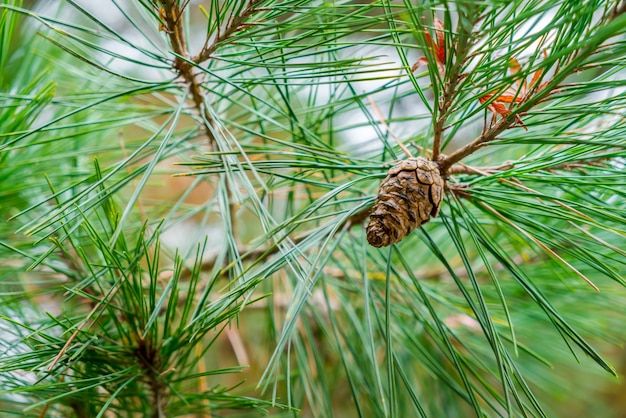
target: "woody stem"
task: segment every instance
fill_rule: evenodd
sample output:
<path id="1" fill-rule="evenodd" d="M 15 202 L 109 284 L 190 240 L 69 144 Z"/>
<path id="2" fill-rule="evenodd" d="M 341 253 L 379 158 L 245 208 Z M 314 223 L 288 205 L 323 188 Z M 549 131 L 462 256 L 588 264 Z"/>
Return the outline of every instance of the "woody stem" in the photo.
<path id="1" fill-rule="evenodd" d="M 594 38 L 594 42 L 588 44 L 579 50 L 567 64 L 561 68 L 545 86 L 526 99 L 518 106 L 512 109 L 510 113 L 497 124 L 480 135 L 469 143 L 459 149 L 444 157 L 439 162 L 441 172 L 446 173 L 456 163 L 475 152 L 482 147 L 495 140 L 497 136 L 516 122 L 516 118 L 519 114 L 529 110 L 550 95 L 565 78 L 581 68 L 587 58 L 596 52 L 599 47 L 607 38 L 602 39 Z M 611 21 L 621 14 L 626 13 L 626 7 L 618 7 L 610 17 Z"/>
<path id="2" fill-rule="evenodd" d="M 452 50 L 456 51 L 455 58 L 445 83 L 441 97 L 438 104 L 438 115 L 435 122 L 434 129 L 434 135 L 432 153 L 432 160 L 437 161 L 441 156 L 441 150 L 443 139 L 443 133 L 446 122 L 451 113 L 453 101 L 459 83 L 462 78 L 461 71 L 471 47 L 471 27 L 462 24 L 462 19 L 465 21 L 469 20 L 467 16 L 459 17 L 457 27 L 459 31 L 455 45 Z"/>
<path id="3" fill-rule="evenodd" d="M 214 144 L 215 140 L 212 130 L 212 119 L 204 102 L 204 94 L 200 83 L 194 70 L 194 66 L 191 63 L 191 58 L 187 48 L 187 41 L 186 41 L 182 15 L 184 11 L 183 7 L 179 6 L 177 0 L 163 0 L 161 3 L 163 7 L 164 23 L 170 42 L 173 51 L 176 55 L 173 66 L 188 86 L 189 92 L 195 108 L 202 119 L 204 130 L 210 144 Z"/>

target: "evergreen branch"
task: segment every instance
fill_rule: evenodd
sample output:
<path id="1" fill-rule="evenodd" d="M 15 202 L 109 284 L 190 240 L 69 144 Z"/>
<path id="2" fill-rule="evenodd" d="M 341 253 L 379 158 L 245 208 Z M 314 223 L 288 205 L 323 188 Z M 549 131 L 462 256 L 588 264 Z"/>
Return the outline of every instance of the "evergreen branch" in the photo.
<path id="1" fill-rule="evenodd" d="M 88 20 L 41 26 L 37 48 L 26 35 L 9 42 L 12 25 L 2 25 L 22 0 L 9 0 L 13 5 L 0 15 L 0 80 L 5 88 L 0 119 L 8 121 L 0 136 L 10 142 L 0 155 L 0 216 L 11 221 L 0 225 L 0 346 L 0 415 L 161 416 L 211 415 L 216 410 L 254 409 L 260 415 L 276 405 L 253 399 L 260 371 L 275 348 L 258 388 L 274 382 L 273 400 L 286 399 L 292 415 L 375 415 L 464 416 L 470 403 L 477 415 L 546 416 L 532 386 L 567 377 L 548 368 L 572 364 L 580 349 L 606 370 L 615 373 L 585 340 L 614 334 L 618 308 L 624 304 L 624 207 L 623 80 L 624 1 L 590 2 L 515 1 L 504 7 L 495 3 L 455 1 L 438 6 L 388 1 L 367 3 L 248 0 L 209 0 L 208 29 L 187 26 L 190 0 L 112 1 L 123 16 L 113 28 L 97 17 L 100 9 L 69 0 Z M 438 219 L 386 252 L 369 247 L 361 230 L 352 229 L 368 219 L 374 185 L 399 150 L 386 142 L 383 152 L 367 148 L 367 136 L 397 138 L 407 134 L 424 146 L 419 152 L 442 164 L 451 156 L 441 153 L 495 101 L 483 100 L 487 94 L 511 94 L 503 129 L 445 168 L 447 201 Z M 414 78 L 389 80 L 369 59 L 379 59 L 395 48 L 406 68 L 415 35 L 423 43 L 418 16 L 441 14 L 447 25 L 445 70 L 429 65 L 435 103 L 404 110 L 404 102 L 424 93 Z M 135 74 L 147 67 L 177 73 L 178 87 L 169 80 L 136 90 L 141 80 L 125 76 L 118 62 Z M 222 374 L 243 371 L 243 367 L 223 367 L 236 356 L 239 365 L 251 363 L 244 379 L 254 384 L 236 388 L 243 396 L 229 396 L 231 378 Z M 167 156 L 199 170 L 195 181 L 170 179 Z M 538 81 L 544 72 L 578 75 L 510 92 L 534 72 Z M 220 353 L 230 328 L 242 336 L 243 352 Z M 532 135 L 508 131 L 532 107 Z M 92 175 L 84 156 L 94 154 L 108 163 L 102 174 Z M 205 144 L 196 145 L 197 129 L 219 151 L 189 159 L 191 153 L 205 153 Z M 515 75 L 506 64 L 530 54 L 527 68 Z M 190 129 L 175 122 L 187 105 L 195 121 Z M 121 130 L 131 155 L 110 139 Z M 592 294 L 580 277 L 595 282 L 603 291 Z M 111 41 L 133 50 L 127 55 L 108 45 Z M 172 114 L 171 87 L 177 87 L 176 114 Z M 158 226 L 140 221 L 160 218 L 167 213 Z M 161 186 L 158 197 L 144 187 Z M 162 249 L 157 234 L 168 231 Z M 194 242 L 205 239 L 192 258 Z M 30 229 L 34 238 L 14 233 Z M 378 80 L 375 87 L 356 82 Z M 524 28 L 540 21 L 529 35 Z M 57 94 L 43 86 L 58 85 Z"/>
<path id="2" fill-rule="evenodd" d="M 256 263 L 262 262 L 280 251 L 280 243 L 275 243 L 269 246 L 253 249 L 241 248 L 236 251 L 240 254 L 239 261 L 250 261 Z M 344 220 L 336 229 L 336 233 L 350 229 L 358 225 L 362 225 L 369 215 L 371 209 L 371 205 L 367 205 Z M 201 269 L 204 271 L 213 269 L 220 255 L 216 255 L 203 261 Z M 289 240 L 296 246 L 311 236 L 305 233 L 304 235 L 293 237 Z M 225 275 L 233 265 L 229 264 L 225 264 L 221 273 Z M 190 275 L 191 271 L 186 271 L 186 275 Z"/>
<path id="3" fill-rule="evenodd" d="M 451 175 L 458 174 L 487 176 L 512 169 L 516 166 L 516 162 L 506 162 L 497 166 L 477 167 L 459 163 L 450 168 L 447 173 Z M 241 261 L 248 261 L 256 263 L 261 262 L 278 253 L 280 247 L 278 242 L 269 246 L 252 249 L 242 247 L 237 250 Z M 610 158 L 606 156 L 599 156 L 591 159 L 576 160 L 548 167 L 547 170 L 575 170 L 591 166 L 602 166 L 601 162 Z M 335 233 L 363 224 L 370 214 L 372 205 L 367 205 L 341 222 Z M 464 184 L 448 183 L 445 190 L 459 197 L 469 198 L 468 187 Z M 213 269 L 219 255 L 203 260 L 202 269 L 204 271 Z M 309 233 L 290 238 L 294 245 L 298 245 L 309 237 Z M 498 178 L 498 180 L 512 185 L 516 187 L 524 187 L 504 178 Z M 225 262 L 222 274 L 226 274 L 232 265 Z M 414 144 L 410 144 L 421 150 L 423 148 Z M 432 273 L 433 278 L 441 273 Z M 446 154 L 441 154 L 442 158 L 446 158 Z M 542 170 L 539 166 L 536 170 Z"/>
<path id="4" fill-rule="evenodd" d="M 445 125 L 451 113 L 454 100 L 459 82 L 463 79 L 461 71 L 464 67 L 469 52 L 473 44 L 472 29 L 480 20 L 478 13 L 478 6 L 473 5 L 469 11 L 460 11 L 457 24 L 458 32 L 454 46 L 452 49 L 455 52 L 454 59 L 449 71 L 445 74 L 447 79 L 444 85 L 442 94 L 439 100 L 438 109 L 438 116 L 435 123 L 433 144 L 432 151 L 432 157 L 433 161 L 437 161 L 440 157 L 443 133 Z M 470 13 L 474 14 L 474 16 L 466 15 Z"/>
<path id="5" fill-rule="evenodd" d="M 257 6 L 265 0 L 249 0 L 248 3 L 238 16 L 230 16 L 230 19 L 223 29 L 218 25 L 216 28 L 216 33 L 213 42 L 209 42 L 212 34 L 209 33 L 202 49 L 197 55 L 192 58 L 192 61 L 199 64 L 211 58 L 211 55 L 216 51 L 220 44 L 232 36 L 236 32 L 245 28 L 245 21 L 254 14 L 259 12 L 256 6 Z"/>
<path id="6" fill-rule="evenodd" d="M 153 409 L 151 418 L 166 418 L 165 410 L 167 406 L 168 395 L 166 392 L 166 388 L 159 375 L 159 371 L 162 367 L 161 360 L 159 357 L 159 348 L 151 346 L 151 340 L 143 339 L 139 339 L 136 351 L 136 355 L 145 371 L 145 378 L 151 393 Z"/>
<path id="7" fill-rule="evenodd" d="M 550 81 L 540 88 L 536 85 L 529 91 L 526 97 L 522 97 L 519 106 L 513 108 L 509 114 L 469 143 L 448 155 L 448 156 L 439 160 L 439 164 L 443 173 L 446 173 L 452 165 L 472 154 L 489 143 L 497 139 L 499 134 L 519 122 L 519 114 L 527 111 L 540 102 L 544 100 L 554 92 L 565 78 L 580 70 L 580 67 L 584 60 L 596 53 L 599 46 L 607 39 L 615 35 L 610 31 L 604 31 L 592 39 L 586 46 L 581 49 L 572 51 L 567 65 L 561 68 L 557 68 L 557 71 Z M 626 12 L 626 7 L 615 8 L 615 12 L 611 14 L 610 19 L 607 24 Z"/>
<path id="8" fill-rule="evenodd" d="M 507 171 L 515 168 L 518 163 L 514 161 L 508 161 L 496 166 L 481 166 L 477 167 L 458 162 L 447 170 L 447 174 L 451 175 L 460 174 L 486 176 L 501 172 Z M 599 156 L 583 159 L 575 160 L 554 165 L 550 165 L 549 167 L 537 167 L 536 170 L 540 170 L 544 169 L 549 170 L 559 170 L 570 171 L 582 169 L 591 166 L 595 166 L 600 167 L 604 166 L 603 162 L 605 162 L 612 157 L 604 155 L 599 155 Z"/>
<path id="9" fill-rule="evenodd" d="M 168 36 L 173 51 L 175 55 L 173 67 L 184 81 L 187 85 L 196 110 L 201 117 L 205 135 L 207 136 L 211 147 L 215 141 L 212 125 L 212 118 L 205 102 L 205 95 L 201 83 L 198 79 L 199 74 L 197 74 L 189 53 L 185 36 L 185 32 L 183 15 L 185 7 L 188 2 L 184 2 L 181 6 L 177 0 L 161 0 L 162 7 L 159 11 L 163 21 L 162 25 Z"/>

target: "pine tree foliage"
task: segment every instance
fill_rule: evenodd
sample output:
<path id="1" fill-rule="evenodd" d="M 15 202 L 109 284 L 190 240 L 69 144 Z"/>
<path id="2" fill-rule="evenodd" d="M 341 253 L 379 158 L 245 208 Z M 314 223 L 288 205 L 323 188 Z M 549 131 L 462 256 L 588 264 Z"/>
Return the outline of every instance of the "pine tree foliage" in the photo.
<path id="1" fill-rule="evenodd" d="M 600 408 L 591 394 L 620 370 L 610 349 L 620 341 L 626 296 L 626 199 L 626 94 L 626 3 L 620 0 L 499 0 L 438 2 L 317 0 L 169 0 L 45 1 L 3 0 L 0 9 L 0 409 L 2 416 L 64 417 L 283 416 L 552 416 L 559 413 L 554 400 L 567 397 L 582 408 Z M 419 157 L 433 161 L 446 185 L 438 215 L 389 247 L 375 248 L 367 243 L 365 228 L 381 182 L 399 161 Z M 396 191 L 388 200 L 399 207 L 417 207 Z"/>

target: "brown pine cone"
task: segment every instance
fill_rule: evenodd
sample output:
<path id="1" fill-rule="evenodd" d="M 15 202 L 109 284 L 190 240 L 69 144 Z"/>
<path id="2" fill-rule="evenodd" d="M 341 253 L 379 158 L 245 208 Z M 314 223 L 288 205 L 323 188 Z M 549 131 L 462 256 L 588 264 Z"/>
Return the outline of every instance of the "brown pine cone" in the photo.
<path id="1" fill-rule="evenodd" d="M 441 176 L 438 165 L 434 162 L 422 157 L 412 157 L 400 162 L 390 169 L 386 177 L 381 183 L 376 202 L 370 215 L 370 221 L 367 227 L 367 240 L 373 247 L 383 247 L 399 242 L 414 229 L 429 221 L 431 216 L 437 216 L 443 196 L 444 182 Z"/>

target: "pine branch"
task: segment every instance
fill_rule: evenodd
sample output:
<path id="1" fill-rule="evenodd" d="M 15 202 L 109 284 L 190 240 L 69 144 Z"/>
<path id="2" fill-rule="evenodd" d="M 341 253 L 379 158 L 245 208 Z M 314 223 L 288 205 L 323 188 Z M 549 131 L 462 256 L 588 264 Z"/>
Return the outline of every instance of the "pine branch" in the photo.
<path id="1" fill-rule="evenodd" d="M 497 166 L 472 166 L 461 163 L 457 163 L 447 171 L 447 175 L 457 175 L 461 174 L 470 175 L 487 176 L 492 175 L 498 172 L 503 172 L 514 168 L 517 163 L 509 161 Z M 237 252 L 241 261 L 256 262 L 262 262 L 268 258 L 278 253 L 279 249 L 278 243 L 268 246 L 254 249 L 240 248 Z M 610 158 L 602 155 L 597 157 L 580 160 L 574 160 L 569 162 L 551 166 L 545 169 L 551 171 L 563 170 L 567 171 L 574 170 L 579 170 L 591 166 L 603 166 L 602 162 L 606 161 Z M 350 229 L 357 226 L 363 226 L 370 214 L 373 205 L 368 205 L 358 211 L 342 222 L 336 230 L 336 234 L 346 229 Z M 450 193 L 462 198 L 470 198 L 469 189 L 464 183 L 453 183 L 447 182 L 445 190 Z M 203 261 L 202 270 L 205 271 L 213 269 L 218 258 L 217 255 Z M 290 240 L 296 245 L 308 238 L 308 234 L 291 237 Z M 232 264 L 225 263 L 222 274 L 227 274 L 229 268 Z M 512 183 L 512 182 L 504 178 L 499 178 L 498 181 Z M 441 154 L 442 158 L 446 158 L 446 154 Z M 187 276 L 191 272 L 187 272 L 183 275 Z M 515 183 L 515 187 L 520 186 Z M 540 166 L 537 170 L 541 170 Z"/>
<path id="2" fill-rule="evenodd" d="M 138 341 L 137 356 L 144 370 L 146 380 L 151 393 L 153 409 L 151 416 L 153 418 L 166 418 L 165 412 L 169 396 L 167 393 L 166 387 L 159 375 L 162 367 L 158 347 L 153 347 L 149 340 L 141 339 Z"/>
<path id="3" fill-rule="evenodd" d="M 622 96 L 596 97 L 624 85 L 614 77 L 623 70 L 621 29 L 613 21 L 626 10 L 625 2 L 529 3 L 517 0 L 505 8 L 487 3 L 456 2 L 435 7 L 390 1 L 381 3 L 312 3 L 299 0 L 264 4 L 262 0 L 212 1 L 208 33 L 184 25 L 189 0 L 112 3 L 143 38 L 139 43 L 99 19 L 97 8 L 77 8 L 89 23 L 46 18 L 40 51 L 26 42 L 23 55 L 0 50 L 0 61 L 21 69 L 7 80 L 4 139 L 27 133 L 26 139 L 5 148 L 0 212 L 13 220 L 1 227 L 2 277 L 1 339 L 0 396 L 23 396 L 8 413 L 99 415 L 169 416 L 212 413 L 214 409 L 271 408 L 279 398 L 315 417 L 338 414 L 336 388 L 347 415 L 437 415 L 441 406 L 422 389 L 432 387 L 446 398 L 447 414 L 462 416 L 469 402 L 477 415 L 544 415 L 526 369 L 530 357 L 544 364 L 566 361 L 560 350 L 579 347 L 603 368 L 612 369 L 584 340 L 609 330 L 608 306 L 622 306 L 624 296 L 612 291 L 622 285 L 624 204 L 621 172 L 623 121 L 615 122 L 626 104 Z M 383 136 L 364 102 L 367 97 L 390 137 L 394 128 L 430 119 L 412 132 L 418 141 L 434 132 L 432 149 L 417 149 L 442 165 L 449 199 L 438 221 L 386 252 L 365 246 L 360 229 L 370 212 L 372 181 L 381 174 L 377 150 L 347 149 L 350 136 L 362 140 L 365 129 Z M 381 55 L 394 48 L 406 59 L 411 31 L 423 13 L 458 16 L 455 29 L 445 30 L 449 56 L 437 82 L 430 64 L 437 110 L 401 106 L 414 94 L 405 78 L 387 79 L 360 54 L 366 47 Z M 523 80 L 523 74 L 503 76 L 511 59 L 530 52 L 529 68 L 555 71 L 560 78 L 513 94 L 509 114 L 488 127 L 464 155 L 441 153 L 466 121 L 477 120 L 476 91 L 486 108 L 497 101 L 484 98 Z M 142 164 L 206 151 L 187 141 L 199 128 L 219 150 L 190 164 L 205 176 L 166 195 L 142 195 L 142 208 L 128 189 L 156 185 L 171 172 Z M 136 79 L 102 66 L 101 54 L 137 67 L 175 70 L 183 94 L 176 115 L 189 103 L 197 126 L 174 123 L 161 142 L 162 117 L 172 113 L 169 78 L 146 90 L 137 90 Z M 268 385 L 269 403 L 226 394 L 233 378 L 219 376 L 231 357 L 220 355 L 220 334 L 228 327 L 243 339 L 236 354 L 239 365 L 253 362 L 244 379 L 257 384 L 259 371 L 276 348 L 260 386 Z M 72 66 L 51 66 L 49 74 L 60 89 L 44 103 L 50 115 L 29 110 L 39 102 L 35 80 L 42 67 L 29 57 L 59 54 L 72 54 Z M 119 151 L 109 133 L 122 129 L 138 152 L 94 177 L 85 165 L 85 152 L 115 161 Z M 480 157 L 493 163 L 464 164 L 462 159 L 495 141 L 533 108 L 533 135 L 511 135 Z M 195 226 L 180 249 L 160 248 L 158 235 L 139 230 L 142 219 L 166 219 L 145 229 L 179 233 L 181 223 Z M 541 61 L 542 32 L 518 39 L 520 27 L 553 14 L 557 17 L 540 30 L 556 35 L 551 57 Z M 225 240 L 198 249 L 192 261 L 188 244 L 223 226 Z M 153 17 L 156 5 L 169 53 L 146 22 Z M 590 298 L 573 272 L 604 290 Z M 20 246 L 6 245 L 36 220 L 35 238 L 20 236 Z M 219 176 L 219 184 L 193 197 L 196 185 Z M 53 200 L 36 179 L 52 174 Z M 135 51 L 124 57 L 108 46 L 111 40 Z M 44 314 L 38 303 L 42 298 L 63 308 Z M 76 74 L 83 75 L 87 97 L 72 84 Z M 209 106 L 213 95 L 221 102 L 219 119 Z M 589 68 L 597 68 L 569 81 L 562 78 Z M 593 94 L 594 103 L 569 102 L 579 94 L 583 100 Z M 171 140 L 181 141 L 166 152 L 157 151 Z M 245 397 L 257 393 L 244 385 L 237 388 Z M 546 112 L 536 112 L 537 104 L 551 100 Z M 422 101 L 427 102 L 419 83 L 411 80 Z M 236 226 L 233 200 L 242 206 Z M 26 261 L 9 265 L 7 253 Z M 123 217 L 112 202 L 126 203 Z M 580 20 L 567 18 L 580 5 Z M 145 168 L 145 183 L 132 184 Z M 102 84 L 98 76 L 119 75 Z M 385 119 L 373 96 L 390 115 Z M 197 54 L 188 47 L 205 44 Z M 36 271 L 21 269 L 28 262 Z"/>
<path id="4" fill-rule="evenodd" d="M 240 255 L 238 260 L 252 262 L 262 262 L 268 258 L 278 253 L 280 249 L 279 245 L 276 243 L 269 246 L 253 249 L 241 248 L 236 252 Z M 371 210 L 371 206 L 367 206 L 352 215 L 342 222 L 337 229 L 337 233 L 347 230 L 362 224 L 368 217 Z M 219 257 L 216 255 L 203 261 L 201 270 L 205 271 L 213 269 Z M 289 238 L 293 244 L 296 245 L 302 242 L 309 237 L 308 233 L 303 235 Z M 221 273 L 226 275 L 232 264 L 225 264 Z M 188 277 L 192 272 L 186 271 L 183 277 Z"/>
<path id="5" fill-rule="evenodd" d="M 168 35 L 172 49 L 176 56 L 174 60 L 174 67 L 187 86 L 197 112 L 202 116 L 205 133 L 211 145 L 216 141 L 212 130 L 213 121 L 205 102 L 205 93 L 200 80 L 201 73 L 195 71 L 196 66 L 208 60 L 221 44 L 238 31 L 245 29 L 247 19 L 260 11 L 257 7 L 263 0 L 251 0 L 238 16 L 230 16 L 228 21 L 224 28 L 217 26 L 215 36 L 210 43 L 212 33 L 208 34 L 204 46 L 196 56 L 189 54 L 183 21 L 183 14 L 188 4 L 188 0 L 181 5 L 178 0 L 161 0 L 162 7 L 159 12 L 163 20 L 163 28 Z"/>
<path id="6" fill-rule="evenodd" d="M 462 174 L 486 176 L 494 174 L 498 172 L 507 171 L 516 167 L 517 163 L 513 161 L 508 161 L 496 166 L 481 166 L 477 167 L 464 164 L 459 162 L 446 171 L 448 175 Z M 551 166 L 545 170 L 553 171 L 557 170 L 572 171 L 582 169 L 591 166 L 603 167 L 603 162 L 605 162 L 611 158 L 604 155 L 600 155 L 599 156 L 577 160 Z M 538 167 L 537 170 L 540 170 L 544 168 Z"/>
<path id="7" fill-rule="evenodd" d="M 164 29 L 168 35 L 173 52 L 176 54 L 173 66 L 185 83 L 192 98 L 196 110 L 201 117 L 201 124 L 208 139 L 211 146 L 216 141 L 212 130 L 212 118 L 205 103 L 205 94 L 199 78 L 200 74 L 195 72 L 195 67 L 189 54 L 186 40 L 183 15 L 185 7 L 189 2 L 185 2 L 181 6 L 177 0 L 161 0 L 162 8 L 159 9 L 163 22 Z"/>
<path id="8" fill-rule="evenodd" d="M 260 11 L 257 6 L 265 0 L 249 0 L 248 3 L 238 16 L 230 16 L 229 20 L 223 29 L 218 25 L 216 29 L 217 32 L 212 42 L 210 42 L 211 34 L 208 34 L 205 44 L 200 52 L 192 58 L 192 61 L 198 64 L 202 63 L 211 58 L 212 54 L 216 51 L 220 44 L 232 36 L 236 32 L 245 28 L 249 23 L 244 23 L 251 16 Z"/>
<path id="9" fill-rule="evenodd" d="M 528 92 L 527 96 L 522 98 L 519 105 L 511 110 L 509 114 L 469 143 L 438 161 L 443 173 L 447 173 L 451 166 L 460 161 L 493 141 L 498 139 L 498 135 L 518 122 L 520 113 L 526 112 L 549 96 L 558 89 L 560 83 L 573 73 L 579 71 L 584 60 L 593 55 L 604 41 L 612 36 L 612 33 L 608 33 L 592 42 L 580 50 L 573 52 L 567 65 L 556 72 L 550 81 L 543 86 L 535 86 Z M 609 19 L 605 24 L 609 23 L 626 12 L 626 7 L 616 7 Z"/>
<path id="10" fill-rule="evenodd" d="M 434 135 L 432 151 L 432 160 L 437 161 L 440 157 L 443 134 L 444 128 L 452 110 L 452 106 L 457 91 L 457 87 L 463 78 L 461 73 L 465 65 L 468 54 L 474 43 L 475 38 L 472 37 L 472 28 L 479 22 L 481 18 L 478 14 L 478 6 L 474 5 L 468 10 L 464 10 L 460 11 L 457 23 L 458 32 L 455 38 L 455 43 L 452 49 L 455 53 L 453 63 L 449 71 L 445 74 L 447 79 L 444 85 L 438 106 L 438 116 L 435 122 L 434 129 Z"/>

